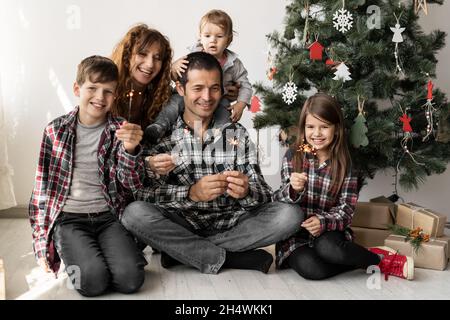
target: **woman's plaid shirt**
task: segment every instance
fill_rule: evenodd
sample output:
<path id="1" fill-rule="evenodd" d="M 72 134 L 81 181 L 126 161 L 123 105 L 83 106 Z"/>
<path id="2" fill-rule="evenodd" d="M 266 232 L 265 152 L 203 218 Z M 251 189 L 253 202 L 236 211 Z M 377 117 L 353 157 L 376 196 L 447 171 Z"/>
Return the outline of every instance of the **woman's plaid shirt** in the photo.
<path id="1" fill-rule="evenodd" d="M 352 174 L 350 169 L 348 174 L 344 179 L 342 187 L 337 196 L 333 197 L 328 190 L 330 186 L 332 177 L 330 172 L 331 168 L 329 160 L 326 161 L 319 166 L 317 162 L 317 158 L 313 155 L 306 153 L 306 161 L 303 162 L 303 172 L 306 172 L 308 176 L 308 181 L 304 191 L 298 194 L 290 188 L 290 177 L 293 170 L 292 158 L 294 154 L 292 150 L 288 150 L 283 159 L 281 174 L 282 181 L 282 185 L 274 194 L 274 200 L 290 203 L 298 203 L 302 211 L 305 212 L 307 218 L 314 215 L 318 217 L 320 221 L 321 229 L 320 233 L 337 230 L 344 231 L 348 240 L 352 240 L 352 233 L 350 226 L 358 197 L 357 177 Z M 280 267 L 285 259 L 297 248 L 300 246 L 311 243 L 312 236 L 302 228 L 297 234 L 284 241 L 277 244 L 276 251 L 277 265 Z"/>
<path id="2" fill-rule="evenodd" d="M 76 130 L 78 106 L 73 111 L 54 120 L 45 128 L 41 145 L 35 180 L 35 184 L 29 204 L 29 216 L 32 228 L 33 246 L 36 258 L 45 257 L 54 271 L 58 269 L 59 260 L 50 236 L 54 222 L 60 213 L 68 195 L 71 182 L 73 160 L 76 140 Z M 131 155 L 126 152 L 121 142 L 115 138 L 115 132 L 120 126 L 120 119 L 114 118 L 109 113 L 106 125 L 101 137 L 98 150 L 98 172 L 104 196 L 112 213 L 120 217 L 126 205 L 133 197 L 133 193 L 142 186 L 142 182 L 145 176 L 145 171 L 140 150 L 137 155 Z"/>
<path id="3" fill-rule="evenodd" d="M 144 155 L 151 155 L 165 153 L 172 154 L 176 160 L 176 168 L 167 175 L 156 177 L 149 169 L 145 188 L 137 192 L 136 199 L 155 203 L 164 209 L 178 214 L 185 218 L 194 229 L 211 230 L 222 230 L 232 228 L 244 213 L 250 211 L 271 200 L 271 188 L 266 184 L 257 162 L 256 149 L 244 127 L 239 124 L 227 124 L 220 128 L 214 127 L 214 120 L 210 123 L 203 142 L 185 123 L 180 116 L 173 128 L 172 135 L 163 139 L 160 144 L 149 150 L 144 147 Z M 249 176 L 249 193 L 245 198 L 237 200 L 225 194 L 211 201 L 205 202 L 193 202 L 188 196 L 190 187 L 200 180 L 204 176 L 217 174 L 227 170 L 237 170 Z"/>

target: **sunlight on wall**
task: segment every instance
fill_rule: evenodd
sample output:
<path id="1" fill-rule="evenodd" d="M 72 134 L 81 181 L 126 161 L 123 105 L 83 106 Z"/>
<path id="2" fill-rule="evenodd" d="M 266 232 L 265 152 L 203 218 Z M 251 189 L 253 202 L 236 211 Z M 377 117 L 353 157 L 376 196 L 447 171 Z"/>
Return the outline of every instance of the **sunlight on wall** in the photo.
<path id="1" fill-rule="evenodd" d="M 73 107 L 71 102 L 68 96 L 58 78 L 53 68 L 49 68 L 49 79 L 53 87 L 56 88 L 56 92 L 62 107 L 63 107 L 66 112 L 67 112 L 71 111 Z"/>

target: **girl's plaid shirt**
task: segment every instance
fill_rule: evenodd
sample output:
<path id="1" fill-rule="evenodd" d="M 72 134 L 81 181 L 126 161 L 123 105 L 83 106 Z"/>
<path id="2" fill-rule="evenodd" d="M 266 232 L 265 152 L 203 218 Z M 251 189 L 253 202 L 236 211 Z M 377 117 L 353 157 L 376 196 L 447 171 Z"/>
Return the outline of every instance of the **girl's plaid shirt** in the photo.
<path id="1" fill-rule="evenodd" d="M 33 248 L 37 259 L 42 257 L 46 258 L 51 268 L 56 272 L 59 266 L 59 259 L 50 236 L 54 222 L 60 213 L 68 195 L 73 168 L 73 161 L 76 139 L 76 132 L 77 116 L 79 108 L 75 107 L 71 112 L 54 120 L 45 128 L 41 145 L 34 186 L 29 205 L 29 216 L 32 228 Z M 114 118 L 109 113 L 106 125 L 101 137 L 98 149 L 98 172 L 102 186 L 102 190 L 111 212 L 120 218 L 127 203 L 133 199 L 133 194 L 142 186 L 142 182 L 145 176 L 145 171 L 140 146 L 137 155 L 131 155 L 126 152 L 121 142 L 115 138 L 115 132 L 120 126 L 122 119 Z"/>
<path id="2" fill-rule="evenodd" d="M 147 170 L 147 176 L 146 187 L 138 191 L 136 195 L 136 199 L 156 203 L 165 210 L 176 212 L 184 217 L 194 229 L 228 229 L 234 226 L 241 215 L 271 201 L 271 189 L 265 181 L 257 162 L 256 149 L 244 127 L 239 124 L 227 124 L 220 128 L 215 127 L 212 120 L 203 140 L 194 135 L 194 131 L 187 126 L 180 116 L 173 128 L 172 135 L 165 138 L 156 146 L 152 148 L 144 148 L 144 155 L 153 155 L 161 153 L 174 154 L 177 164 L 174 170 L 167 175 L 156 177 L 151 170 Z M 217 174 L 226 170 L 237 170 L 247 175 L 249 179 L 249 192 L 247 196 L 238 200 L 224 194 L 214 200 L 206 202 L 193 202 L 188 196 L 190 187 L 200 180 L 204 176 Z M 238 143 L 234 148 L 230 141 L 234 138 Z"/>
<path id="3" fill-rule="evenodd" d="M 286 153 L 283 159 L 281 174 L 282 182 L 281 188 L 274 192 L 274 200 L 289 203 L 297 203 L 302 211 L 306 214 L 306 218 L 314 215 L 319 218 L 321 228 L 320 233 L 337 230 L 345 232 L 347 240 L 352 240 L 352 232 L 350 228 L 351 223 L 358 196 L 358 184 L 357 177 L 348 169 L 348 175 L 344 179 L 341 189 L 335 197 L 328 191 L 330 186 L 332 177 L 330 172 L 331 168 L 329 160 L 319 165 L 315 156 L 306 152 L 306 161 L 303 162 L 303 172 L 306 172 L 308 176 L 308 181 L 303 192 L 296 194 L 290 187 L 290 177 L 293 171 L 292 159 L 295 152 L 290 149 Z M 277 260 L 277 265 L 281 266 L 284 260 L 299 246 L 307 244 L 311 242 L 311 235 L 309 239 L 304 237 L 305 232 L 301 230 L 297 234 L 284 241 L 277 244 L 276 256 Z"/>

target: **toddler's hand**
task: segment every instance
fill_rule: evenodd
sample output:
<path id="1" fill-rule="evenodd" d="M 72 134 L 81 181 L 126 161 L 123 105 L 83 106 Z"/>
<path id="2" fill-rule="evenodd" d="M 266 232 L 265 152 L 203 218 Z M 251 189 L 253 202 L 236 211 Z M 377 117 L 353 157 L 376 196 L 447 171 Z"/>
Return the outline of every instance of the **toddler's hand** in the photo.
<path id="1" fill-rule="evenodd" d="M 293 172 L 290 177 L 290 182 L 291 186 L 295 191 L 299 192 L 303 191 L 306 183 L 308 179 L 307 174 L 303 172 L 302 173 L 294 172 Z"/>
<path id="2" fill-rule="evenodd" d="M 172 64 L 171 73 L 172 78 L 174 81 L 178 80 L 178 78 L 182 76 L 182 73 L 184 73 L 187 67 L 188 62 L 187 57 L 188 56 L 183 56 L 177 60 Z"/>

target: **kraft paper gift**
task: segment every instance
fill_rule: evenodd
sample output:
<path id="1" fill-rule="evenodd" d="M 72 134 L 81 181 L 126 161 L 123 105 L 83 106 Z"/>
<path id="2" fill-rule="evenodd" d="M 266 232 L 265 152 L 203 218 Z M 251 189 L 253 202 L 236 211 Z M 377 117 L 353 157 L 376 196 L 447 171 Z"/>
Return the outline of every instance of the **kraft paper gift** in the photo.
<path id="1" fill-rule="evenodd" d="M 400 254 L 409 256 L 413 258 L 415 267 L 438 270 L 442 270 L 446 269 L 448 262 L 448 244 L 445 240 L 432 239 L 428 242 L 422 242 L 416 253 L 409 241 L 405 243 L 405 237 L 398 235 L 390 235 L 385 241 L 385 246 L 389 247 L 395 250 L 398 250 Z"/>
<path id="2" fill-rule="evenodd" d="M 369 228 L 376 229 L 388 229 L 388 225 L 394 224 L 395 205 L 392 203 L 383 203 L 361 202 L 357 202 L 355 210 L 352 220 L 352 226 L 357 227 Z"/>
<path id="3" fill-rule="evenodd" d="M 434 238 L 444 236 L 444 230 L 447 218 L 441 214 L 425 208 L 413 203 L 406 203 L 398 205 L 397 209 L 396 224 L 405 227 L 409 228 L 412 230 L 418 227 L 422 228 L 424 233 L 430 234 L 429 235 Z"/>
<path id="4" fill-rule="evenodd" d="M 356 227 L 350 227 L 353 231 L 354 238 L 354 242 L 362 246 L 368 248 L 368 247 L 383 246 L 384 244 L 384 240 L 393 232 L 390 230 L 375 229 Z"/>

